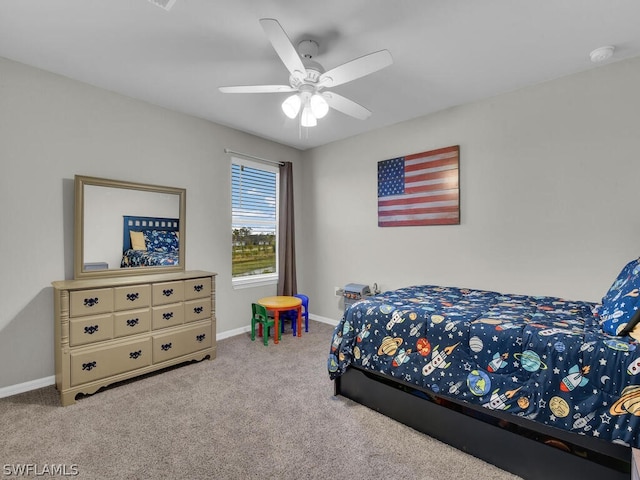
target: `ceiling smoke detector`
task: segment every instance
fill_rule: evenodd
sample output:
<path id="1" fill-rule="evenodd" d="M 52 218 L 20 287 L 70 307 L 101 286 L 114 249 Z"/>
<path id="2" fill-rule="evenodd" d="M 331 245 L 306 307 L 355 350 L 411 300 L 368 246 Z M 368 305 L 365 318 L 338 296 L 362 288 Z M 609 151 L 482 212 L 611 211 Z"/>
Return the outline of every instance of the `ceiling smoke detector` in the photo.
<path id="1" fill-rule="evenodd" d="M 615 47 L 611 46 L 604 46 L 593 50 L 590 54 L 590 58 L 593 63 L 600 63 L 605 61 L 612 57 L 615 49 Z"/>

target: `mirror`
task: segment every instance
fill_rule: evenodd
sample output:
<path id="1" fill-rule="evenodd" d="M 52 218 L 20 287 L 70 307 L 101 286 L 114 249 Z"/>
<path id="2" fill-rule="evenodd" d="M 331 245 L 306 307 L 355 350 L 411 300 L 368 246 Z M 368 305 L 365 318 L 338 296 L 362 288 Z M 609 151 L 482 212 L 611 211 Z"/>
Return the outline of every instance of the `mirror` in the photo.
<path id="1" fill-rule="evenodd" d="M 74 278 L 82 278 L 174 272 L 184 270 L 185 260 L 185 229 L 186 189 L 180 188 L 152 185 L 76 175 L 75 186 Z"/>

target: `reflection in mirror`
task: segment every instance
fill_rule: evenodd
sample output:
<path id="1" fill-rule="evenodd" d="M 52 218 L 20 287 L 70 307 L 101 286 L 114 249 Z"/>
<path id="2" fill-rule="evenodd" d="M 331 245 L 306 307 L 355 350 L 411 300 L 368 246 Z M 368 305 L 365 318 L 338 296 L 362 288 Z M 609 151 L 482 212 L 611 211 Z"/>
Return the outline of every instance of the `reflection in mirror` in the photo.
<path id="1" fill-rule="evenodd" d="M 91 177 L 75 176 L 76 201 L 75 230 L 75 278 L 139 274 L 184 270 L 185 251 L 184 246 L 185 210 L 186 190 L 179 188 L 150 185 Z"/>

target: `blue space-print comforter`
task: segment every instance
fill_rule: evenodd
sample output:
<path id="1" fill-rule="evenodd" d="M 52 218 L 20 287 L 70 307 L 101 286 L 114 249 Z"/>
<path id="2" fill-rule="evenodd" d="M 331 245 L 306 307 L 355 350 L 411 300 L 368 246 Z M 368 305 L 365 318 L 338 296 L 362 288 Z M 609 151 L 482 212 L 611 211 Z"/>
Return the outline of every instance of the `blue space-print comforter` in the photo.
<path id="1" fill-rule="evenodd" d="M 496 292 L 437 286 L 414 286 L 384 293 L 358 302 L 349 308 L 334 331 L 328 362 L 329 376 L 335 380 L 351 365 L 375 371 L 438 393 L 493 410 L 500 410 L 551 426 L 621 444 L 640 447 L 640 350 L 633 338 L 612 336 L 603 332 L 593 303 L 563 300 L 559 298 L 501 294 Z"/>
<path id="2" fill-rule="evenodd" d="M 121 262 L 121 268 L 145 266 L 173 266 L 179 264 L 179 255 L 177 251 L 173 252 L 161 252 L 129 249 L 124 252 Z"/>

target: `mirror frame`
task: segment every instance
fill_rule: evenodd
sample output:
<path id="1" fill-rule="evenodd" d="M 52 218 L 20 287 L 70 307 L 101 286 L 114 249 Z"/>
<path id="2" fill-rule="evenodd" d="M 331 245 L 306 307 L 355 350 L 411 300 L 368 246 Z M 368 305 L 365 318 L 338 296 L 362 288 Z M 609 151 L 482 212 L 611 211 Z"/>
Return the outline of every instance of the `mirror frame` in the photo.
<path id="1" fill-rule="evenodd" d="M 74 279 L 114 277 L 179 272 L 185 270 L 185 253 L 186 237 L 185 233 L 186 205 L 186 189 L 182 188 L 154 185 L 79 175 L 75 175 L 74 179 L 75 199 L 74 226 Z M 172 266 L 157 266 L 100 270 L 84 270 L 84 187 L 88 185 L 106 187 L 135 190 L 178 195 L 179 199 L 179 236 L 180 240 L 178 265 Z"/>

